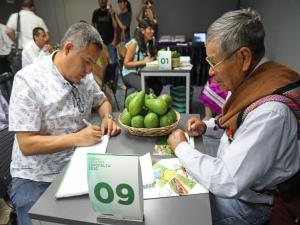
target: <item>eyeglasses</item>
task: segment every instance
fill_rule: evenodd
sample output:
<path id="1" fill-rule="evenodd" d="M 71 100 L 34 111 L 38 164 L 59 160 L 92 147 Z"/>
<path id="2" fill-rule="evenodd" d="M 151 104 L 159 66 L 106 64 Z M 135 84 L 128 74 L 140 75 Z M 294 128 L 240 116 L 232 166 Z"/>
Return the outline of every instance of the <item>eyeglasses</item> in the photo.
<path id="1" fill-rule="evenodd" d="M 205 58 L 208 63 L 213 70 L 214 70 L 220 65 L 223 63 L 237 52 L 240 48 L 240 47 L 238 48 L 232 52 L 220 61 L 218 63 L 214 63 L 210 61 L 209 57 L 207 57 Z"/>
<path id="2" fill-rule="evenodd" d="M 75 101 L 77 105 L 77 107 L 80 113 L 84 113 L 84 105 L 81 100 L 79 92 L 77 88 L 78 87 L 72 86 L 72 88 L 71 92 L 74 98 L 73 105 L 74 103 L 74 108 L 75 106 Z"/>

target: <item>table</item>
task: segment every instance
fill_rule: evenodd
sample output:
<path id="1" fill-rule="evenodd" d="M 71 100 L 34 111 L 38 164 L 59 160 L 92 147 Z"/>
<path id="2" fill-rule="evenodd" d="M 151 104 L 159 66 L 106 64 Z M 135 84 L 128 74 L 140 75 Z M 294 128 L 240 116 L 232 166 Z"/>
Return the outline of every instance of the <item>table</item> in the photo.
<path id="1" fill-rule="evenodd" d="M 162 43 L 159 42 L 157 46 L 158 50 L 163 48 L 165 49 L 169 47 L 171 51 L 177 50 L 182 56 L 190 56 L 191 58 L 191 63 L 193 66 L 191 73 L 190 79 L 192 84 L 194 85 L 203 86 L 207 82 L 209 66 L 205 59 L 206 55 L 206 51 L 204 43 L 196 43 L 198 44 L 192 43 L 176 43 L 172 42 Z M 181 79 L 177 78 L 169 78 L 168 77 L 167 82 L 171 84 L 179 85 L 182 83 Z"/>
<path id="2" fill-rule="evenodd" d="M 191 195 L 187 196 L 164 198 L 144 200 L 144 205 L 145 225 L 181 225 L 185 224 L 192 225 L 211 225 L 212 223 L 209 198 L 208 192 L 203 194 Z M 91 209 L 88 195 L 61 199 L 55 199 L 54 195 L 62 179 L 62 174 L 60 174 L 56 181 L 52 183 L 46 191 L 31 209 L 29 213 L 30 217 L 35 220 L 58 223 L 60 224 L 81 225 L 93 225 L 98 224 L 96 216 Z M 152 152 L 155 141 L 155 137 L 139 137 L 130 135 L 122 128 L 122 133 L 119 135 L 110 139 L 107 150 L 108 153 L 123 153 L 143 155 L 148 152 Z M 179 124 L 179 128 L 184 128 L 189 115 L 182 114 Z M 198 149 L 203 150 L 202 138 L 195 138 L 195 144 Z M 165 157 L 159 156 L 151 156 L 154 162 Z M 128 223 L 122 222 L 123 225 Z"/>
<path id="3" fill-rule="evenodd" d="M 141 74 L 141 87 L 144 92 L 145 90 L 145 77 L 185 77 L 186 81 L 186 114 L 189 114 L 189 110 L 190 86 L 190 69 L 184 69 L 186 70 L 181 69 L 171 70 L 160 70 L 157 68 L 148 68 L 146 67 L 142 69 Z"/>

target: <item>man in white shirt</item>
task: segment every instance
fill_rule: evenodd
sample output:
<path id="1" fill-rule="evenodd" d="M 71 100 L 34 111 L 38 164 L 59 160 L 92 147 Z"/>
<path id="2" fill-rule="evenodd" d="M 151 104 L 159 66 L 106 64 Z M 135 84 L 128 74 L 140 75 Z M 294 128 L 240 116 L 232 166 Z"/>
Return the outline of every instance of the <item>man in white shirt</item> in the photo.
<path id="1" fill-rule="evenodd" d="M 299 170 L 299 151 L 298 140 L 300 128 L 299 124 L 300 94 L 300 78 L 298 74 L 287 67 L 271 61 L 267 61 L 264 57 L 265 52 L 264 43 L 265 32 L 259 14 L 249 9 L 227 12 L 214 22 L 208 29 L 206 46 L 207 60 L 210 66 L 209 73 L 222 89 L 233 92 L 224 106 L 219 126 L 204 122 L 196 118 L 189 119 L 187 126 L 191 135 L 200 135 L 204 133 L 217 134 L 220 128 L 225 129 L 220 141 L 217 156 L 213 157 L 202 153 L 194 149 L 188 144 L 183 131 L 178 129 L 169 136 L 168 141 L 177 156 L 194 178 L 211 192 L 211 210 L 214 225 L 235 224 L 243 225 L 250 224 L 263 224 L 270 218 L 274 196 L 271 192 L 280 184 L 294 176 Z"/>
<path id="2" fill-rule="evenodd" d="M 10 192 L 10 196 L 17 212 L 18 224 L 27 225 L 32 225 L 28 212 L 40 196 L 63 169 L 69 161 L 76 146 L 89 146 L 98 143 L 104 134 L 111 136 L 118 134 L 120 129 L 112 117 L 112 106 L 93 78 L 91 71 L 101 53 L 102 45 L 101 37 L 94 27 L 86 23 L 76 23 L 69 28 L 61 41 L 61 49 L 48 56 L 21 69 L 15 75 L 9 108 L 9 130 L 17 133 L 14 141 L 10 171 L 13 179 Z M 85 125 L 84 120 L 91 120 L 92 107 L 98 111 L 101 121 L 101 125 Z"/>
<path id="3" fill-rule="evenodd" d="M 20 17 L 20 31 L 18 39 L 19 39 L 18 46 L 19 49 L 23 49 L 26 45 L 26 44 L 32 40 L 32 32 L 35 27 L 41 27 L 46 31 L 47 39 L 48 40 L 49 38 L 48 29 L 42 18 L 41 18 L 34 14 L 35 7 L 34 4 L 33 0 L 22 0 L 21 5 L 21 9 L 19 13 Z M 7 27 L 6 32 L 13 42 L 16 42 L 16 38 L 17 24 L 18 13 L 13 13 L 15 14 L 10 15 L 6 25 Z"/>
<path id="4" fill-rule="evenodd" d="M 52 48 L 51 45 L 47 44 L 48 40 L 47 41 L 47 36 L 44 29 L 40 27 L 36 27 L 33 31 L 33 40 L 30 41 L 24 48 L 22 52 L 22 67 L 23 67 L 32 63 L 36 60 L 48 55 L 52 52 Z"/>

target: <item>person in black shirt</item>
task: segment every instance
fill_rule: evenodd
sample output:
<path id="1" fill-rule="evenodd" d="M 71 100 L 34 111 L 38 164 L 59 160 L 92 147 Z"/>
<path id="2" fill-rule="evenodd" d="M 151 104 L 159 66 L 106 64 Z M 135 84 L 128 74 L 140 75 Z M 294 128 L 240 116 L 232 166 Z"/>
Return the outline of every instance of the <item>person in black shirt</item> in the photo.
<path id="1" fill-rule="evenodd" d="M 99 5 L 100 7 L 93 12 L 92 21 L 93 26 L 97 29 L 101 36 L 105 45 L 107 45 L 111 59 L 112 63 L 116 62 L 116 35 L 115 31 L 117 26 L 114 15 L 115 13 L 111 6 L 108 2 L 107 0 L 98 0 Z"/>

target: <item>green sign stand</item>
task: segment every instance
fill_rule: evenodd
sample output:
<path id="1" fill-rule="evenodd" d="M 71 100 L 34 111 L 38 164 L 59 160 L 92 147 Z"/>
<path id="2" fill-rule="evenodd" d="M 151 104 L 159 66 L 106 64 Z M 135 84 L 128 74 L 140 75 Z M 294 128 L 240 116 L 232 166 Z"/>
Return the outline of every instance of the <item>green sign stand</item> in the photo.
<path id="1" fill-rule="evenodd" d="M 143 223 L 144 205 L 141 171 L 138 156 L 111 155 L 107 154 L 88 153 L 87 158 L 87 175 L 89 191 L 89 197 L 93 211 L 97 214 L 99 222 L 108 222 L 108 220 L 114 220 L 124 223 L 126 220 L 131 222 L 128 224 Z"/>

